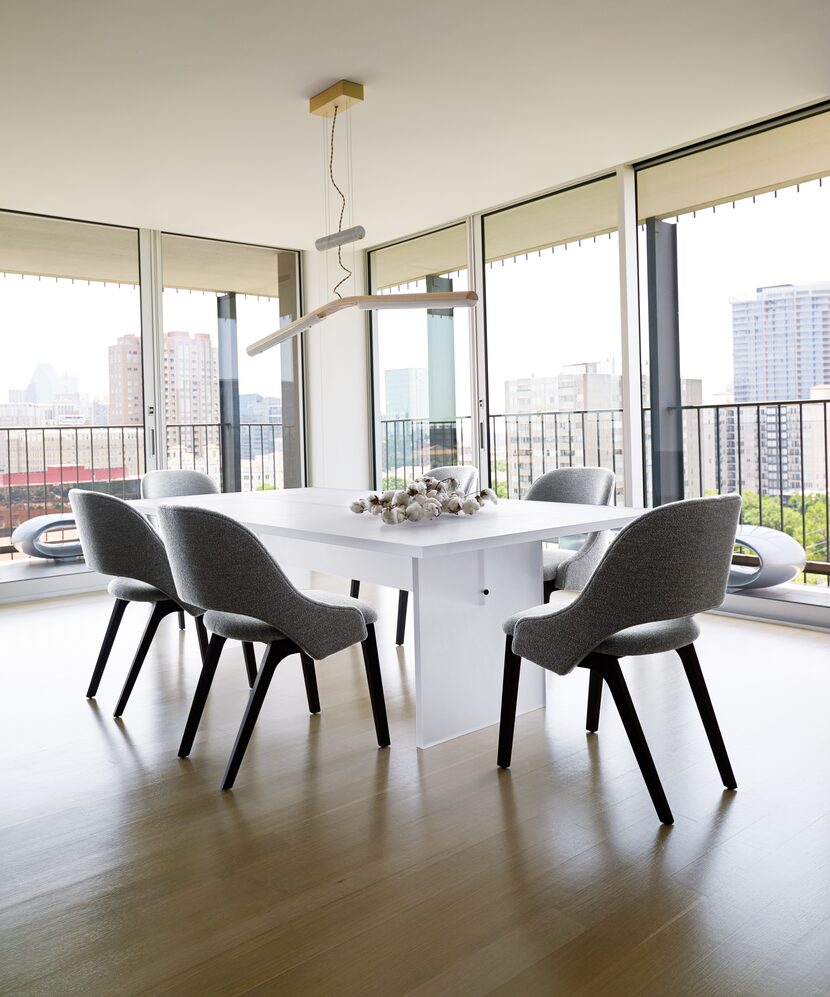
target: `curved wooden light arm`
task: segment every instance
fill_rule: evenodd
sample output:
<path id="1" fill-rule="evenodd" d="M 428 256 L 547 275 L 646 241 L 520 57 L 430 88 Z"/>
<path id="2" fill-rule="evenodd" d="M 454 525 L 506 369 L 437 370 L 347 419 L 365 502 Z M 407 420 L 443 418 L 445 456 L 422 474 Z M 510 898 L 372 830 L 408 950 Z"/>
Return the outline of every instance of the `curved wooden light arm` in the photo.
<path id="1" fill-rule="evenodd" d="M 472 307 L 478 300 L 478 294 L 473 291 L 414 293 L 348 296 L 340 299 L 335 299 L 317 308 L 253 343 L 247 349 L 248 355 L 253 356 L 263 352 L 312 327 L 331 315 L 348 308 L 356 307 L 362 310 L 384 310 L 417 308 L 428 309 L 449 309 L 457 307 Z"/>

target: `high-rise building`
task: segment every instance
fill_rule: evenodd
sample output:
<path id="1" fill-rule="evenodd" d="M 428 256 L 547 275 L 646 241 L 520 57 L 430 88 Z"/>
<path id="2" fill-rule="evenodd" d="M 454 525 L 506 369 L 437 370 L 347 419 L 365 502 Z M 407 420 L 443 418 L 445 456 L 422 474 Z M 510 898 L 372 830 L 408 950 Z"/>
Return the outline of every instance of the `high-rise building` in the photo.
<path id="1" fill-rule="evenodd" d="M 126 334 L 118 338 L 115 344 L 109 345 L 109 398 L 108 419 L 109 425 L 140 425 L 143 421 L 143 397 L 140 338 L 134 334 Z"/>
<path id="2" fill-rule="evenodd" d="M 809 399 L 815 387 L 830 382 L 830 281 L 800 285 L 781 285 L 758 288 L 753 297 L 732 299 L 734 386 L 736 402 L 773 402 Z M 804 416 L 801 406 L 770 405 L 760 408 L 751 430 L 754 467 L 742 468 L 741 481 L 743 488 L 784 495 L 800 492 L 806 481 L 815 477 L 812 469 L 805 467 L 802 434 Z"/>
<path id="3" fill-rule="evenodd" d="M 429 418 L 429 389 L 427 368 L 388 369 L 385 373 L 385 419 L 390 420 L 399 419 L 408 420 Z"/>
<path id="4" fill-rule="evenodd" d="M 193 426 L 218 424 L 219 420 L 219 396 L 217 351 L 207 333 L 192 334 L 182 331 L 174 331 L 165 334 L 164 356 L 164 391 L 167 426 Z"/>
<path id="5" fill-rule="evenodd" d="M 809 398 L 812 387 L 830 382 L 830 282 L 800 285 L 782 285 L 758 288 L 752 297 L 732 299 L 734 393 L 736 402 L 773 401 Z"/>

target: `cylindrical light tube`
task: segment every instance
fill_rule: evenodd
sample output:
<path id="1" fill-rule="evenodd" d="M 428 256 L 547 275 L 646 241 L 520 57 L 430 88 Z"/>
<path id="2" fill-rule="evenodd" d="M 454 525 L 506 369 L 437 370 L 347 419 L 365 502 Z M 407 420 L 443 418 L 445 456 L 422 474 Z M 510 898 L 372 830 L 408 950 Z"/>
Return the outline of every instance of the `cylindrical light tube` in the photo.
<path id="1" fill-rule="evenodd" d="M 316 249 L 321 252 L 363 239 L 366 233 L 363 226 L 358 225 L 351 228 L 334 233 L 318 238 L 315 242 Z"/>

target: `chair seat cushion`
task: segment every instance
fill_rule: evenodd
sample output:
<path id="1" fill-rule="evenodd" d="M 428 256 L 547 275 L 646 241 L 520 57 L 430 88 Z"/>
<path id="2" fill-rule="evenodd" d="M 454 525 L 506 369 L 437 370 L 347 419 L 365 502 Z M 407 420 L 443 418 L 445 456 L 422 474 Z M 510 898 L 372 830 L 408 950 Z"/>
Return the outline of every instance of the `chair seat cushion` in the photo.
<path id="1" fill-rule="evenodd" d="M 126 577 L 115 577 L 108 583 L 108 591 L 114 598 L 123 600 L 152 603 L 168 600 L 168 595 L 151 585 L 142 581 Z"/>
<path id="2" fill-rule="evenodd" d="M 207 611 L 204 616 L 204 624 L 209 633 L 218 635 L 232 640 L 267 644 L 279 640 L 287 639 L 284 634 L 268 624 L 261 621 L 244 615 L 214 611 Z"/>
<path id="3" fill-rule="evenodd" d="M 328 606 L 349 607 L 355 607 L 360 610 L 367 625 L 376 623 L 378 619 L 378 613 L 373 607 L 363 600 L 332 592 L 320 590 L 302 590 L 303 595 L 315 601 Z"/>
<path id="4" fill-rule="evenodd" d="M 258 643 L 270 643 L 274 641 L 288 639 L 285 634 L 265 622 L 244 615 L 212 611 L 208 611 L 204 618 L 204 624 L 209 632 L 218 634 L 228 639 Z M 375 623 L 379 617 L 377 611 L 364 601 L 336 593 L 318 590 L 301 590 L 304 596 L 322 605 L 345 607 L 351 606 L 359 609 L 363 615 L 367 625 Z"/>
<path id="5" fill-rule="evenodd" d="M 595 650 L 600 653 L 616 657 L 651 654 L 675 650 L 694 642 L 700 634 L 700 627 L 692 616 L 672 620 L 653 622 L 639 625 L 622 630 L 602 642 Z"/>
<path id="6" fill-rule="evenodd" d="M 694 642 L 700 634 L 699 625 L 692 616 L 672 620 L 646 623 L 622 630 L 607 638 L 593 650 L 615 657 L 650 654 L 674 650 Z M 512 637 L 519 619 L 552 615 L 564 609 L 578 597 L 579 593 L 556 591 L 551 596 L 549 603 L 539 605 L 517 613 L 507 619 L 503 625 L 504 632 Z"/>
<path id="7" fill-rule="evenodd" d="M 564 550 L 559 548 L 543 546 L 543 580 L 547 582 L 555 580 L 561 566 L 574 557 L 576 551 Z"/>

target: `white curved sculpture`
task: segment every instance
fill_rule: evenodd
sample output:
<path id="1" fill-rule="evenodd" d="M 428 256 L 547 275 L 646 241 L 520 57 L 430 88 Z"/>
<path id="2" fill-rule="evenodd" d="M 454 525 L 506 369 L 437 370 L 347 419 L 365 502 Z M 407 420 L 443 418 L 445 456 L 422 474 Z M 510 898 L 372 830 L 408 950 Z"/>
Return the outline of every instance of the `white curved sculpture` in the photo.
<path id="1" fill-rule="evenodd" d="M 728 577 L 727 592 L 732 593 L 773 586 L 791 581 L 805 569 L 807 559 L 805 549 L 786 533 L 766 527 L 754 525 L 741 525 L 737 531 L 736 544 L 753 551 L 760 560 L 759 566 L 732 565 Z"/>
<path id="2" fill-rule="evenodd" d="M 32 557 L 61 560 L 82 557 L 82 549 L 79 539 L 47 543 L 41 540 L 45 533 L 60 530 L 75 530 L 76 526 L 74 515 L 68 514 L 52 514 L 35 517 L 18 526 L 12 534 L 12 542 L 19 551 Z"/>

